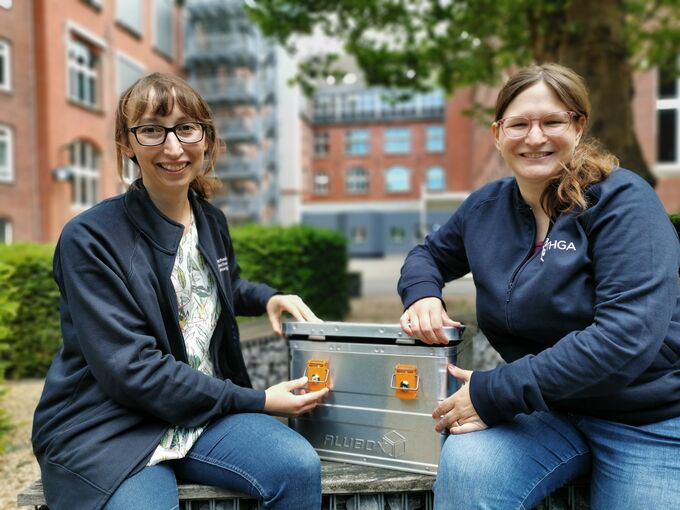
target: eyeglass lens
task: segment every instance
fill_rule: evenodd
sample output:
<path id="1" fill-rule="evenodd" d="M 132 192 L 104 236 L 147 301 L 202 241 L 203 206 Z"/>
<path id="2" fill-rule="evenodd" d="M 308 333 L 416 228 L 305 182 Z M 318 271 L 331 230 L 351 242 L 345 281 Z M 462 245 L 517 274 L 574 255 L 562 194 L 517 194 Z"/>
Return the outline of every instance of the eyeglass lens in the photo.
<path id="1" fill-rule="evenodd" d="M 571 122 L 572 116 L 570 112 L 554 112 L 546 115 L 538 119 L 541 130 L 547 135 L 558 134 L 566 130 L 569 126 Z M 502 126 L 503 130 L 508 137 L 525 137 L 530 131 L 533 119 L 526 117 L 517 116 L 504 119 Z"/>
<path id="2" fill-rule="evenodd" d="M 195 143 L 199 141 L 203 138 L 203 126 L 199 123 L 190 122 L 177 125 L 171 128 L 158 125 L 145 125 L 136 127 L 134 133 L 139 143 L 143 145 L 159 145 L 164 143 L 168 132 L 174 132 L 180 142 L 187 143 Z"/>

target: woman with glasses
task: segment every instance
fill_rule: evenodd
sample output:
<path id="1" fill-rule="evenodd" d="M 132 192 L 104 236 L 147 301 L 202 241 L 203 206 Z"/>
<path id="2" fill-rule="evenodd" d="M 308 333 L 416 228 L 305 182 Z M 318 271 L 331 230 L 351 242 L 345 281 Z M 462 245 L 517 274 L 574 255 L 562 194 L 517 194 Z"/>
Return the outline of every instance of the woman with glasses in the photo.
<path id="1" fill-rule="evenodd" d="M 252 389 L 240 348 L 236 316 L 267 313 L 275 331 L 280 334 L 283 310 L 300 320 L 319 321 L 298 296 L 282 295 L 268 285 L 252 283 L 241 278 L 224 214 L 207 201 L 217 187 L 213 172 L 219 147 L 213 117 L 206 103 L 182 78 L 156 73 L 140 79 L 122 94 L 117 107 L 115 132 L 119 173 L 127 157 L 138 166 L 140 177 L 125 194 L 100 203 L 66 224 L 55 251 L 54 272 L 60 289 L 63 344 L 49 371 L 33 423 L 33 447 L 40 465 L 46 499 L 50 509 L 178 509 L 177 478 L 234 489 L 258 499 L 264 508 L 317 510 L 321 505 L 320 462 L 308 442 L 271 415 L 297 415 L 314 408 L 328 390 L 304 393 L 305 378 L 276 384 L 265 391 Z"/>
<path id="2" fill-rule="evenodd" d="M 554 63 L 522 69 L 509 79 L 498 94 L 492 131 L 498 149 L 513 176 L 491 183 L 472 193 L 443 227 L 410 252 L 402 268 L 399 291 L 406 310 L 400 320 L 404 331 L 432 344 L 447 343 L 441 326 L 458 325 L 443 308 L 440 291 L 445 283 L 471 272 L 476 286 L 478 326 L 507 363 L 490 370 L 473 372 L 452 366 L 448 370 L 462 385 L 432 411 L 436 432 L 450 433 L 443 448 L 435 488 L 435 508 L 529 509 L 567 481 L 591 473 L 591 506 L 596 509 L 680 508 L 680 316 L 678 274 L 680 251 L 677 235 L 652 188 L 632 172 L 619 168 L 615 157 L 584 136 L 591 110 L 585 84 L 574 71 Z"/>

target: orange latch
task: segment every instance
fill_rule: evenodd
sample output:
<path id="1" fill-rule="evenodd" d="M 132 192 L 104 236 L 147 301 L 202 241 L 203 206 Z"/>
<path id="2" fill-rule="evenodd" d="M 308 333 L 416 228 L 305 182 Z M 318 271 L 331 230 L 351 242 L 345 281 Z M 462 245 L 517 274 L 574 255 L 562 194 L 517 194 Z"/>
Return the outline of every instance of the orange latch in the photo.
<path id="1" fill-rule="evenodd" d="M 419 378 L 416 365 L 410 364 L 397 364 L 392 379 L 391 387 L 396 390 L 395 392 L 397 397 L 402 400 L 415 399 L 417 396 L 417 392 L 419 385 Z"/>
<path id="2" fill-rule="evenodd" d="M 307 362 L 307 368 L 304 374 L 307 376 L 308 380 L 307 386 L 310 391 L 316 391 L 328 387 L 329 373 L 330 373 L 328 360 L 316 359 L 309 359 Z"/>

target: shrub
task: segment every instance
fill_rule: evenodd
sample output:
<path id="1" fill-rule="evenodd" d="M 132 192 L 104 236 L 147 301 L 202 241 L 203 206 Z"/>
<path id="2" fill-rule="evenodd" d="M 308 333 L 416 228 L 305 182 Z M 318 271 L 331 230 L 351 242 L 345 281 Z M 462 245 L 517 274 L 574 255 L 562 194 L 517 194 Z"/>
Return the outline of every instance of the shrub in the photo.
<path id="1" fill-rule="evenodd" d="M 4 363 L 8 378 L 40 377 L 44 376 L 61 341 L 61 335 L 59 317 L 59 293 L 58 288 L 52 277 L 52 263 L 53 247 L 48 245 L 28 244 L 0 246 L 0 345 L 5 345 L 0 352 L 0 362 Z"/>
<path id="2" fill-rule="evenodd" d="M 670 214 L 669 217 L 679 236 L 680 236 L 680 214 Z"/>
<path id="3" fill-rule="evenodd" d="M 346 241 L 342 234 L 330 230 L 301 225 L 289 227 L 270 227 L 258 225 L 247 225 L 232 229 L 232 235 L 237 258 L 244 278 L 253 281 L 267 283 L 283 292 L 299 295 L 320 318 L 327 320 L 342 320 L 349 310 Z"/>

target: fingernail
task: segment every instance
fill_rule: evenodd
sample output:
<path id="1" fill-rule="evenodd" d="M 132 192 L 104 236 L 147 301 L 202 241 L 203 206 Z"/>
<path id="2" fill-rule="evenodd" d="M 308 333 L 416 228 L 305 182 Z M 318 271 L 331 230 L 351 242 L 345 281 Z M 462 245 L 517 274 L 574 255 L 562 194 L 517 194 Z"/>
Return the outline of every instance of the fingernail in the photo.
<path id="1" fill-rule="evenodd" d="M 453 364 L 449 364 L 448 367 L 449 369 L 453 369 L 458 368 Z"/>

